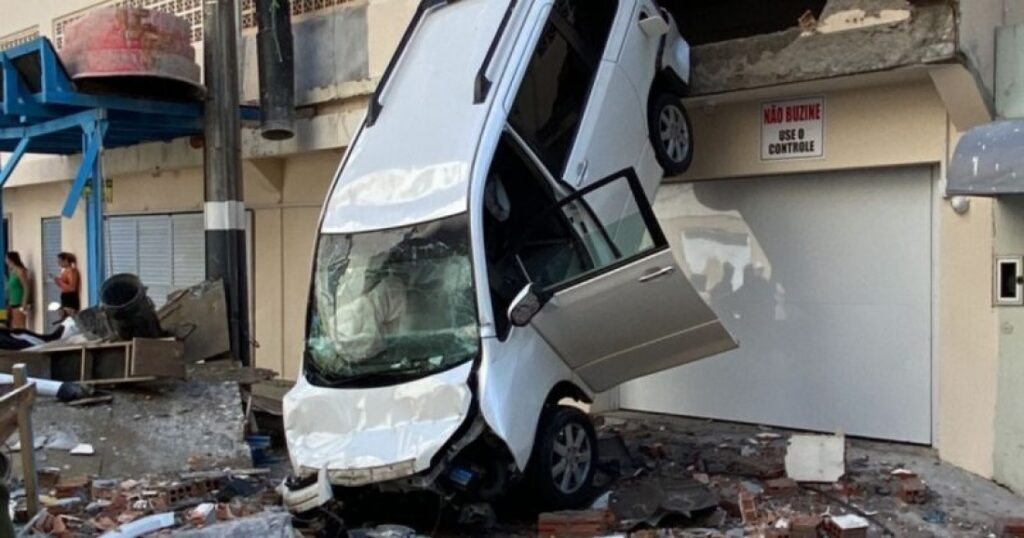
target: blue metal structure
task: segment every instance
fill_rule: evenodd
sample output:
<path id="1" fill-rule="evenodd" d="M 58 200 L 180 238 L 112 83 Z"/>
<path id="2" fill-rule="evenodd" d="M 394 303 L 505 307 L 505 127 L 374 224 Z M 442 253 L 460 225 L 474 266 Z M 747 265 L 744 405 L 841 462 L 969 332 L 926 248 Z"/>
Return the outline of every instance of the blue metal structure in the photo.
<path id="1" fill-rule="evenodd" d="M 102 160 L 102 150 L 153 141 L 165 141 L 203 133 L 203 107 L 201 102 L 168 102 L 78 92 L 49 40 L 44 37 L 11 49 L 0 51 L 0 151 L 12 153 L 0 169 L 0 216 L 4 215 L 2 188 L 25 153 L 64 155 L 82 154 L 81 163 L 62 211 L 64 218 L 72 218 L 87 186 L 92 186 L 87 201 L 87 276 L 90 304 L 98 304 L 99 289 L 105 274 Z M 0 237 L 0 252 L 6 252 L 6 237 Z M 251 108 L 245 116 L 253 116 Z"/>

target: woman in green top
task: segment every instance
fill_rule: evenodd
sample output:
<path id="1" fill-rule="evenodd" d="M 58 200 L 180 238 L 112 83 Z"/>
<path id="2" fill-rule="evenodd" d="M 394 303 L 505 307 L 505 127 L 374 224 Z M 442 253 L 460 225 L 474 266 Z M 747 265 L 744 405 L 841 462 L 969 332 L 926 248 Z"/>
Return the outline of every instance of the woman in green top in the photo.
<path id="1" fill-rule="evenodd" d="M 23 329 L 27 327 L 28 294 L 30 290 L 28 272 L 18 253 L 13 251 L 6 254 L 6 263 L 9 277 L 6 283 L 6 290 L 8 302 L 8 317 L 10 329 Z"/>

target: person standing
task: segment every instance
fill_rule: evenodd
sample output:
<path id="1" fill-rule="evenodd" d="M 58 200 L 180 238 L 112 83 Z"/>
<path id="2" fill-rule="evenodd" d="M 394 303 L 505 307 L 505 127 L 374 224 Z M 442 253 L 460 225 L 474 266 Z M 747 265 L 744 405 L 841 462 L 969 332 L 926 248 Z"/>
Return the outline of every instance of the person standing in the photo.
<path id="1" fill-rule="evenodd" d="M 6 262 L 8 273 L 8 278 L 6 284 L 6 290 L 8 301 L 8 317 L 10 329 L 27 329 L 27 315 L 28 311 L 30 287 L 28 270 L 23 263 L 18 252 L 11 251 L 6 254 Z"/>
<path id="2" fill-rule="evenodd" d="M 74 254 L 66 252 L 62 252 L 57 255 L 58 260 L 58 264 L 61 269 L 60 274 L 52 278 L 61 291 L 60 300 L 61 319 L 78 314 L 81 307 L 80 296 L 80 273 L 77 267 L 77 260 Z"/>

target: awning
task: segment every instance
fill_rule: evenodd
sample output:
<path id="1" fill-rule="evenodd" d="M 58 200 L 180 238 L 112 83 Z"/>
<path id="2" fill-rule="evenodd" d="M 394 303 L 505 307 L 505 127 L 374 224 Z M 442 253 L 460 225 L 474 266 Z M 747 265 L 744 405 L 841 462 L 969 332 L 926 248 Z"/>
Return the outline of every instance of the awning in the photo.
<path id="1" fill-rule="evenodd" d="M 994 122 L 977 127 L 964 134 L 958 144 L 947 173 L 947 194 L 954 195 L 993 196 L 1008 194 L 1024 194 L 1024 119 L 1014 119 Z"/>

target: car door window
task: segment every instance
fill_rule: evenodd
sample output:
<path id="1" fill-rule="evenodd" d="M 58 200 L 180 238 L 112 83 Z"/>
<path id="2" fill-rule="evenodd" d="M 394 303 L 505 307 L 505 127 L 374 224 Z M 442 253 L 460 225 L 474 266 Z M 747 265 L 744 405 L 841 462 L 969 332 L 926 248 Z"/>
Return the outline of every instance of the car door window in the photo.
<path id="1" fill-rule="evenodd" d="M 618 6 L 618 0 L 556 0 L 526 72 L 509 117 L 509 122 L 524 138 L 552 174 L 561 176 L 577 133 Z"/>
<path id="2" fill-rule="evenodd" d="M 527 277 L 544 297 L 668 247 L 635 174 L 630 170 L 605 179 L 560 201 L 545 212 L 568 224 L 568 232 L 556 238 L 550 237 L 551 228 L 540 224 L 546 221 L 538 219 L 538 224 L 525 228 L 513 251 Z"/>

